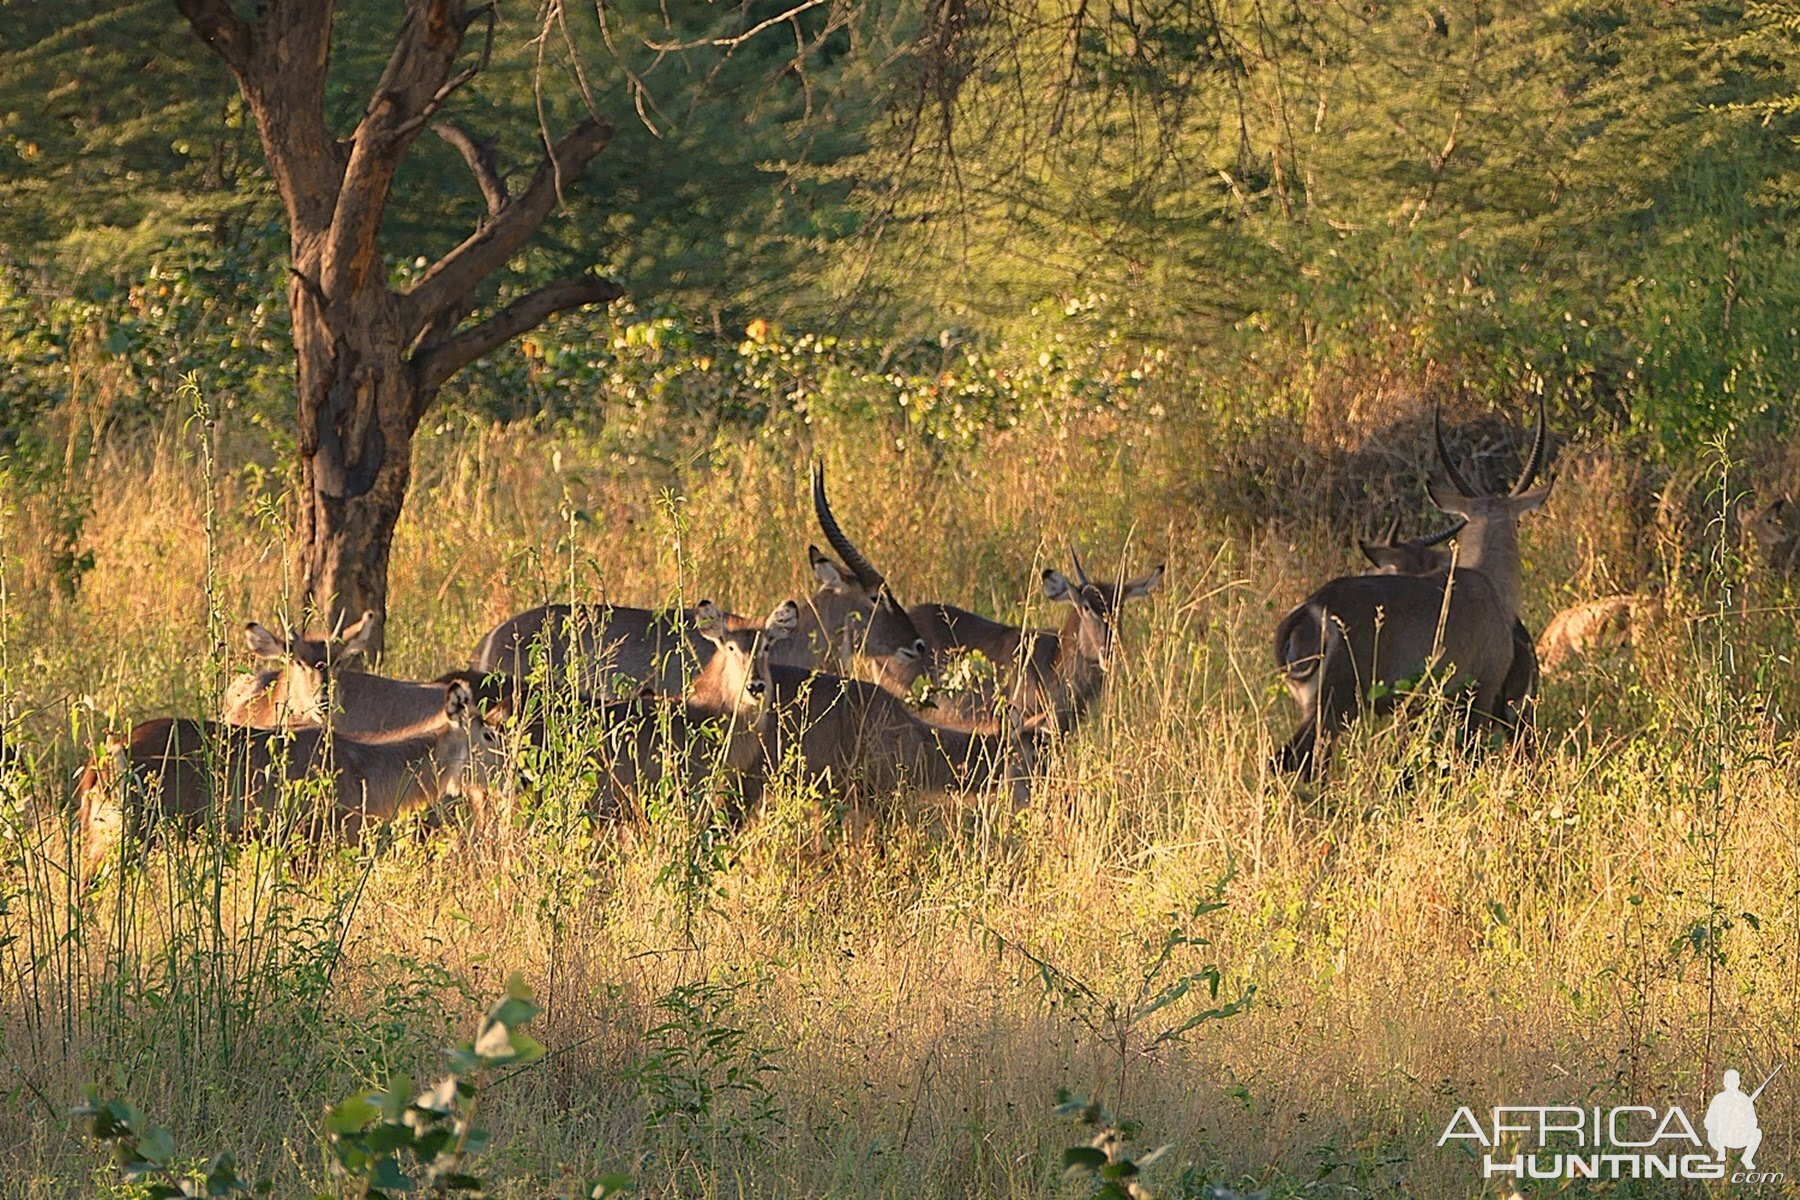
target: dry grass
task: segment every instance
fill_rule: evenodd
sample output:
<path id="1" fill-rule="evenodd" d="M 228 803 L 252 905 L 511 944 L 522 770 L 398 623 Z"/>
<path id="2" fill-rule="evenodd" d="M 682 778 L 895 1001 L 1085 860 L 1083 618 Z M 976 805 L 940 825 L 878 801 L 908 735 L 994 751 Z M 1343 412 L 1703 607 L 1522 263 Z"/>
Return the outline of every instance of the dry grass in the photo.
<path id="1" fill-rule="evenodd" d="M 1483 1195 L 1475 1167 L 1434 1142 L 1457 1104 L 1678 1102 L 1697 1113 L 1724 1065 L 1756 1078 L 1800 1056 L 1800 806 L 1778 704 L 1791 677 L 1786 615 L 1719 619 L 1694 599 L 1631 661 L 1583 668 L 1549 686 L 1537 759 L 1466 758 L 1421 715 L 1415 739 L 1373 726 L 1346 739 L 1329 786 L 1299 790 L 1269 776 L 1264 761 L 1294 717 L 1269 668 L 1268 630 L 1309 585 L 1352 564 L 1324 531 L 1234 535 L 1178 502 L 1200 447 L 1127 429 L 1071 427 L 999 437 L 977 457 L 936 463 L 890 445 L 822 441 L 841 518 L 909 598 L 943 597 L 1015 618 L 1056 619 L 1029 583 L 1074 538 L 1096 573 L 1168 560 L 1168 589 L 1127 623 L 1125 672 L 1094 722 L 1058 751 L 1030 810 L 895 811 L 866 844 L 817 844 L 813 801 L 783 794 L 716 860 L 681 820 L 594 842 L 544 802 L 537 821 L 330 857 L 295 877 L 272 859 L 195 844 L 82 898 L 68 884 L 59 822 L 18 822 L 6 869 L 4 1195 L 67 1196 L 108 1174 L 62 1116 L 84 1082 L 100 1080 L 158 1115 L 196 1155 L 223 1144 L 287 1183 L 325 1184 L 314 1136 L 323 1101 L 396 1070 L 431 1071 L 439 1046 L 518 968 L 548 1003 L 539 1035 L 559 1053 L 496 1091 L 493 1169 L 517 1196 L 540 1196 L 567 1173 L 626 1167 L 650 1194 L 1038 1196 L 1057 1192 L 1055 1154 L 1070 1138 L 1048 1112 L 1058 1086 L 1096 1092 L 1174 1150 L 1152 1177 L 1165 1195 L 1195 1194 L 1207 1177 L 1329 1197 Z M 420 676 L 460 664 L 488 626 L 515 609 L 569 594 L 638 603 L 705 595 L 750 612 L 802 587 L 809 522 L 801 456 L 769 441 L 691 443 L 677 462 L 523 430 L 473 429 L 429 436 L 394 560 L 389 671 Z M 198 712 L 242 653 L 214 654 L 208 632 L 283 609 L 281 506 L 257 471 L 229 471 L 213 496 L 217 588 L 206 595 L 207 502 L 189 435 L 172 428 L 159 443 L 114 448 L 93 464 L 85 542 L 101 549 L 73 602 L 56 595 L 52 499 L 1 491 L 6 605 L 0 696 L 38 753 L 22 799 L 49 813 L 98 729 L 165 711 Z M 1652 579 L 1630 510 L 1606 497 L 1638 485 L 1629 466 L 1596 454 L 1570 473 L 1526 535 L 1535 628 L 1563 598 Z M 1219 1004 L 1256 989 L 1248 1010 L 1146 1053 L 1148 1039 L 1213 1003 L 1203 991 L 1135 1023 L 1119 1017 L 1175 975 L 1220 967 Z M 1777 1084 L 1761 1101 L 1767 1165 L 1785 1169 L 1800 1138 L 1800 1086 Z M 1173 926 L 1203 937 L 1146 990 L 1142 977 Z M 710 1060 L 691 1053 L 722 1029 L 738 1030 Z M 1222 910 L 1186 918 L 1220 888 Z"/>

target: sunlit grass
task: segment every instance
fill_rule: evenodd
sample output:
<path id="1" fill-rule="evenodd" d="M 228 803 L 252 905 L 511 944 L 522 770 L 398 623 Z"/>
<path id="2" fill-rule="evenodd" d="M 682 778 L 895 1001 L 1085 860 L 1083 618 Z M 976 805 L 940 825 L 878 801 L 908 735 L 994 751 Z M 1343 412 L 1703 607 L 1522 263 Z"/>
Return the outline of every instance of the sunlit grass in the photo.
<path id="1" fill-rule="evenodd" d="M 565 1174 L 625 1168 L 657 1195 L 1038 1195 L 1054 1193 L 1067 1128 L 1050 1113 L 1057 1087 L 1098 1095 L 1172 1149 L 1152 1180 L 1177 1196 L 1212 1178 L 1314 1195 L 1479 1195 L 1477 1167 L 1434 1142 L 1457 1104 L 1679 1102 L 1696 1112 L 1726 1064 L 1756 1076 L 1800 1056 L 1800 820 L 1782 708 L 1792 638 L 1782 611 L 1739 617 L 1689 601 L 1629 660 L 1596 664 L 1546 683 L 1536 757 L 1467 756 L 1433 713 L 1357 728 L 1340 744 L 1329 784 L 1295 788 L 1264 765 L 1295 717 L 1271 667 L 1268 636 L 1282 610 L 1352 560 L 1323 526 L 1294 533 L 1230 528 L 1182 500 L 1196 446 L 1080 426 L 998 434 L 979 454 L 932 459 L 859 429 L 820 440 L 840 518 L 908 601 L 940 597 L 1013 619 L 1059 620 L 1033 583 L 1075 540 L 1095 575 L 1169 563 L 1166 590 L 1127 619 L 1120 672 L 1098 716 L 1055 750 L 1029 808 L 895 804 L 863 839 L 837 831 L 814 796 L 775 792 L 756 821 L 717 848 L 679 815 L 594 839 L 563 797 L 527 797 L 511 820 L 473 813 L 434 837 L 404 836 L 377 854 L 177 845 L 82 895 L 64 825 L 71 777 L 101 731 L 164 712 L 196 713 L 245 654 L 208 646 L 209 608 L 236 622 L 289 609 L 279 479 L 236 470 L 213 495 L 220 589 L 204 592 L 205 512 L 190 429 L 107 450 L 92 464 L 84 539 L 97 552 L 72 601 L 58 595 L 53 497 L 1 491 L 7 597 L 1 701 L 35 761 L 10 798 L 1 971 L 11 1098 L 0 1114 L 7 1195 L 62 1195 L 106 1171 L 62 1117 L 89 1080 L 130 1095 L 198 1154 L 223 1144 L 286 1184 L 326 1184 L 313 1136 L 325 1101 L 397 1070 L 427 1075 L 437 1048 L 520 969 L 547 1008 L 534 1030 L 556 1053 L 493 1091 L 496 1170 L 515 1196 L 539 1196 Z M 395 553 L 387 671 L 420 678 L 462 665 L 487 627 L 517 609 L 567 595 L 639 603 L 706 596 L 751 613 L 806 588 L 806 450 L 774 440 L 679 442 L 658 460 L 566 435 L 481 427 L 427 436 Z M 1654 577 L 1605 494 L 1627 470 L 1603 458 L 1569 476 L 1524 534 L 1533 627 L 1564 597 Z M 1769 1147 L 1790 1146 L 1800 1108 L 1777 1086 L 1759 1102 Z M 1216 965 L 1218 985 L 1136 1018 L 1158 986 Z M 1248 1009 L 1149 1049 L 1158 1034 L 1255 989 Z M 1172 928 L 1196 939 L 1151 971 Z"/>

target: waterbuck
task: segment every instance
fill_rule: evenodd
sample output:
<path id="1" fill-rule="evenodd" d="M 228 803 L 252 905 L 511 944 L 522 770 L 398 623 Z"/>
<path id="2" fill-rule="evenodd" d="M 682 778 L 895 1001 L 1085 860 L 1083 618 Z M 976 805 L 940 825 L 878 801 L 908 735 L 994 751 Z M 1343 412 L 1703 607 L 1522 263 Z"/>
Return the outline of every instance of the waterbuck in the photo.
<path id="1" fill-rule="evenodd" d="M 1517 730 L 1530 691 L 1535 679 L 1535 656 L 1524 657 L 1530 643 L 1519 622 L 1522 576 L 1517 534 L 1519 518 L 1543 505 L 1552 485 L 1531 489 L 1544 461 L 1547 431 L 1544 405 L 1540 398 L 1536 433 L 1518 481 L 1505 496 L 1480 495 L 1463 480 L 1444 443 L 1440 417 L 1434 428 L 1438 456 L 1450 484 L 1428 484 L 1431 499 L 1443 512 L 1465 519 L 1453 563 L 1418 575 L 1380 574 L 1341 577 L 1324 585 L 1285 616 L 1276 629 L 1275 658 L 1302 713 L 1301 723 L 1276 757 L 1277 769 L 1311 775 L 1318 767 L 1319 739 L 1340 731 L 1369 706 L 1379 684 L 1378 710 L 1393 706 L 1395 689 L 1434 672 L 1446 684 L 1466 686 L 1472 691 L 1472 712 L 1509 730 Z"/>
<path id="2" fill-rule="evenodd" d="M 1398 540 L 1399 519 L 1395 518 L 1381 542 L 1359 542 L 1362 553 L 1373 565 L 1364 575 L 1411 575 L 1424 576 L 1449 571 L 1455 561 L 1455 553 L 1444 544 L 1461 532 L 1467 522 L 1459 518 L 1437 534 Z M 1532 722 L 1539 674 L 1538 649 L 1522 619 L 1516 616 L 1512 632 L 1514 659 L 1501 691 L 1508 721 L 1520 729 L 1528 729 Z"/>
<path id="3" fill-rule="evenodd" d="M 801 623 L 798 606 L 791 599 L 778 606 L 762 624 L 747 629 L 707 600 L 696 607 L 696 631 L 713 645 L 713 653 L 678 701 L 649 695 L 599 706 L 599 743 L 594 754 L 604 781 L 591 807 L 595 816 L 609 818 L 632 809 L 632 802 L 670 777 L 697 789 L 710 779 L 741 785 L 746 778 L 759 779 L 773 698 L 769 659 Z M 568 713 L 578 725 L 583 715 L 578 708 Z"/>
<path id="4" fill-rule="evenodd" d="M 307 637 L 291 627 L 281 636 L 252 621 L 245 626 L 245 640 L 253 654 L 275 666 L 236 678 L 221 700 L 221 717 L 226 723 L 266 729 L 323 725 L 338 733 L 357 738 L 377 738 L 428 723 L 441 715 L 445 685 L 460 677 L 481 695 L 483 682 L 477 674 L 458 671 L 431 681 L 398 680 L 368 673 L 354 666 L 372 644 L 379 630 L 380 616 L 370 611 L 340 633 Z"/>
<path id="5" fill-rule="evenodd" d="M 1076 578 L 1073 582 L 1053 568 L 1042 573 L 1043 594 L 1049 599 L 1071 606 L 1060 630 L 1030 629 L 998 622 L 952 605 L 937 603 L 915 605 L 907 611 L 939 663 L 952 655 L 979 652 L 998 672 L 998 694 L 1028 722 L 1048 717 L 1058 732 L 1068 732 L 1098 699 L 1113 668 L 1117 621 L 1126 602 L 1147 596 L 1159 586 L 1165 571 L 1161 564 L 1142 577 L 1119 583 L 1091 581 L 1077 552 L 1069 549 Z M 978 693 L 977 703 L 992 715 L 998 697 Z"/>
<path id="6" fill-rule="evenodd" d="M 1013 709 L 998 732 L 981 732 L 928 723 L 890 692 L 865 681 L 779 666 L 770 668 L 774 695 L 773 731 L 768 758 L 777 770 L 797 763 L 807 784 L 846 797 L 859 817 L 867 801 L 909 788 L 930 795 L 1005 789 L 1016 804 L 1025 802 L 1037 763 L 1039 723 L 1028 726 Z"/>
<path id="7" fill-rule="evenodd" d="M 577 692 L 597 697 L 610 694 L 616 681 L 647 685 L 662 695 L 679 696 L 713 651 L 712 643 L 698 633 L 694 609 L 679 613 L 618 606 L 551 604 L 521 613 L 503 622 L 483 638 L 472 659 L 473 669 L 528 676 L 540 654 L 550 682 L 562 679 L 573 663 Z M 843 566 L 808 545 L 809 564 L 818 588 L 800 609 L 797 628 L 772 651 L 772 661 L 780 665 L 827 670 L 869 678 L 902 692 L 926 669 L 925 647 L 906 612 L 830 518 L 821 471 L 815 467 L 813 482 L 815 506 L 834 545 L 848 546 L 853 566 Z M 761 623 L 731 616 L 733 628 L 756 629 Z"/>
<path id="8" fill-rule="evenodd" d="M 296 813 L 311 837 L 332 829 L 354 843 L 370 827 L 468 790 L 485 790 L 502 780 L 505 756 L 495 717 L 479 719 L 468 683 L 459 680 L 441 688 L 438 716 L 415 729 L 368 741 L 314 728 L 267 730 L 177 718 L 159 718 L 138 724 L 124 741 L 109 739 L 105 753 L 85 770 L 79 785 L 79 819 L 89 872 L 125 837 L 140 845 L 169 823 L 190 831 L 213 819 L 225 833 L 241 833 L 260 814 L 275 814 L 292 786 L 310 779 L 323 780 L 329 811 Z"/>

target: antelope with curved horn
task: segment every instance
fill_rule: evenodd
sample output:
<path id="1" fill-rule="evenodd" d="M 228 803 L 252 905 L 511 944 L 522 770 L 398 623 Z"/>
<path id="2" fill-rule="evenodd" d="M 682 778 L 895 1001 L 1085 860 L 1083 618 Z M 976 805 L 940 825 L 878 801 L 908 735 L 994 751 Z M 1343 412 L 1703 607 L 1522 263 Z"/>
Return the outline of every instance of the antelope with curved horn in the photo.
<path id="1" fill-rule="evenodd" d="M 978 652 L 997 668 L 1000 694 L 1029 722 L 1049 715 L 1059 732 L 1068 732 L 1100 697 L 1113 667 L 1118 618 L 1127 601 L 1147 596 L 1160 585 L 1165 567 L 1159 564 L 1144 576 L 1118 583 L 1091 581 L 1074 546 L 1069 548 L 1076 579 L 1072 581 L 1051 567 L 1042 571 L 1042 589 L 1047 599 L 1070 604 L 1070 610 L 1059 630 L 1031 629 L 998 622 L 952 605 L 937 603 L 915 605 L 907 611 L 939 662 L 949 655 Z M 979 700 L 990 717 L 995 710 L 994 697 L 980 696 Z"/>
<path id="2" fill-rule="evenodd" d="M 551 681 L 561 679 L 573 664 L 578 692 L 597 696 L 609 693 L 615 679 L 647 684 L 662 695 L 679 696 L 713 652 L 713 644 L 698 631 L 694 609 L 679 614 L 618 606 L 553 604 L 531 609 L 500 624 L 482 640 L 471 662 L 474 670 L 527 676 L 539 655 Z M 879 575 L 837 526 L 825 498 L 822 468 L 814 467 L 813 500 L 830 542 L 847 561 L 842 566 L 809 544 L 807 557 L 818 588 L 800 610 L 796 630 L 770 652 L 775 664 L 868 677 L 902 692 L 926 669 L 924 642 Z M 761 622 L 731 616 L 733 628 L 756 629 Z"/>
<path id="3" fill-rule="evenodd" d="M 1400 518 L 1395 516 L 1381 542 L 1359 541 L 1359 548 L 1374 568 L 1366 574 L 1424 575 L 1449 568 L 1452 554 L 1442 545 L 1459 534 L 1467 520 L 1459 519 L 1435 534 L 1397 541 Z"/>
<path id="4" fill-rule="evenodd" d="M 288 786 L 313 777 L 328 780 L 331 803 L 323 822 L 309 827 L 315 835 L 331 827 L 353 842 L 368 828 L 469 789 L 484 790 L 504 781 L 505 747 L 496 726 L 503 714 L 478 716 L 469 684 L 459 680 L 438 688 L 439 712 L 420 728 L 369 741 L 314 728 L 267 730 L 163 717 L 138 724 L 124 741 L 109 739 L 104 754 L 87 768 L 78 787 L 85 866 L 89 872 L 126 835 L 140 845 L 169 823 L 191 831 L 213 816 L 227 833 L 240 833 L 256 815 L 277 809 Z"/>
<path id="5" fill-rule="evenodd" d="M 1360 542 L 1359 546 L 1373 566 L 1364 575 L 1431 575 L 1450 570 L 1455 560 L 1454 552 L 1444 544 L 1459 533 L 1467 523 L 1460 518 L 1438 533 L 1398 541 L 1399 518 L 1395 517 L 1381 542 Z M 1515 617 L 1512 633 L 1514 654 L 1513 665 L 1501 690 L 1509 720 L 1522 728 L 1530 727 L 1539 676 L 1540 647 L 1535 644 L 1521 617 Z"/>
<path id="6" fill-rule="evenodd" d="M 1531 487 L 1544 464 L 1547 441 L 1547 415 L 1540 397 L 1536 435 L 1519 478 L 1505 496 L 1482 495 L 1469 486 L 1446 449 L 1440 417 L 1435 421 L 1436 449 L 1450 486 L 1432 482 L 1427 490 L 1442 511 L 1465 520 L 1453 564 L 1421 575 L 1381 574 L 1342 577 L 1326 584 L 1287 614 L 1275 631 L 1275 658 L 1302 713 L 1301 723 L 1276 757 L 1277 768 L 1311 775 L 1319 765 L 1319 742 L 1344 728 L 1371 704 L 1371 691 L 1382 684 L 1381 708 L 1391 707 L 1395 686 L 1436 671 L 1448 683 L 1464 683 L 1473 690 L 1473 713 L 1516 732 L 1524 702 L 1509 701 L 1509 694 L 1529 691 L 1536 667 L 1522 658 L 1518 635 L 1522 574 L 1518 540 L 1518 520 L 1544 503 L 1552 484 Z"/>

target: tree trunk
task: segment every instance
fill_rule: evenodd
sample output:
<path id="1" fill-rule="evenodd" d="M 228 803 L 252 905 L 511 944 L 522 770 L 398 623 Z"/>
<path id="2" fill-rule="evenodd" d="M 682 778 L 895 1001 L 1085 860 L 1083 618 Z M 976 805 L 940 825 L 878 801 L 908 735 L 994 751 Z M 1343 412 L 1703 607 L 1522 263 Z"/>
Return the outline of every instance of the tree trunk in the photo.
<path id="1" fill-rule="evenodd" d="M 289 289 L 296 351 L 301 482 L 297 537 L 306 603 L 315 622 L 326 628 L 344 628 L 368 610 L 384 615 L 387 608 L 387 569 L 393 538 L 410 481 L 412 436 L 431 399 L 402 355 L 407 340 L 395 296 L 381 285 L 357 289 L 347 296 L 328 298 L 313 289 L 313 273 L 297 267 Z M 384 641 L 378 633 L 375 653 Z"/>
<path id="2" fill-rule="evenodd" d="M 432 127 L 463 155 L 487 204 L 487 219 L 402 293 L 389 290 L 379 234 L 396 170 L 414 140 L 452 95 L 485 67 L 495 30 L 495 6 L 460 0 L 408 0 L 393 51 L 361 118 L 346 137 L 332 135 L 326 106 L 333 0 L 260 0 L 248 19 L 228 0 L 175 0 L 194 30 L 231 67 L 253 115 L 288 219 L 293 254 L 289 295 L 297 360 L 297 420 L 302 481 L 296 536 L 310 618 L 328 628 L 343 628 L 367 610 L 385 616 L 389 554 L 411 475 L 411 437 L 444 382 L 464 366 L 561 311 L 611 302 L 623 294 L 617 283 L 586 272 L 543 284 L 467 326 L 479 287 L 524 248 L 614 131 L 609 123 L 590 115 L 552 144 L 516 196 L 498 166 L 493 146 L 444 121 Z M 486 18 L 486 36 L 475 57 L 456 70 L 470 27 Z M 372 652 L 379 654 L 385 640 L 379 626 Z"/>

